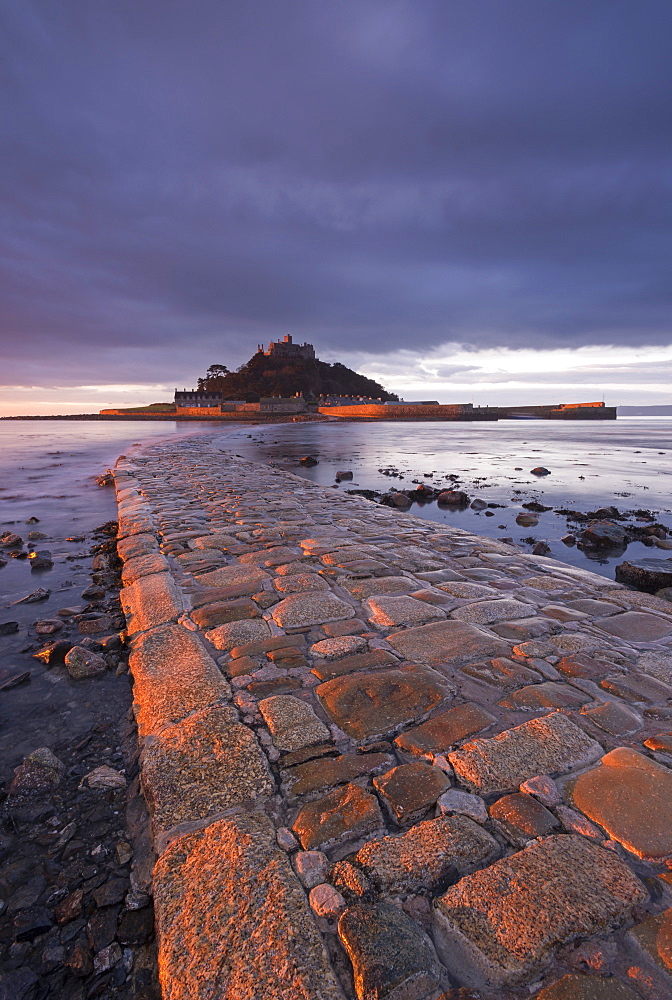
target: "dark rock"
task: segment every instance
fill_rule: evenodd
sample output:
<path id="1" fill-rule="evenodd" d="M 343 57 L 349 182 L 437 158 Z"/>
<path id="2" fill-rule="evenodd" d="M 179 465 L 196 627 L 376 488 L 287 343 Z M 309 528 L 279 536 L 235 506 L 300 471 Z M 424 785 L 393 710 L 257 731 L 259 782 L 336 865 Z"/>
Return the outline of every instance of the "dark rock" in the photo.
<path id="1" fill-rule="evenodd" d="M 107 906 L 94 912 L 89 919 L 86 929 L 88 941 L 95 954 L 113 942 L 116 933 L 119 908 Z"/>
<path id="2" fill-rule="evenodd" d="M 568 546 L 572 546 L 576 544 L 576 538 L 574 534 L 569 533 L 561 538 L 561 540 L 564 544 Z"/>
<path id="3" fill-rule="evenodd" d="M 541 477 L 542 476 L 546 476 L 551 474 L 549 470 L 544 467 L 540 466 L 530 470 L 530 474 Z"/>
<path id="4" fill-rule="evenodd" d="M 0 1000 L 33 1000 L 39 981 L 37 975 L 30 969 L 24 967 L 15 970 L 0 974 Z"/>
<path id="5" fill-rule="evenodd" d="M 0 548 L 13 549 L 22 547 L 24 543 L 22 538 L 18 535 L 9 531 L 5 531 L 0 537 Z"/>
<path id="6" fill-rule="evenodd" d="M 121 917 L 117 933 L 117 938 L 122 945 L 128 945 L 139 946 L 149 941 L 153 933 L 154 925 L 154 914 L 151 905 L 140 909 L 124 912 Z"/>
<path id="7" fill-rule="evenodd" d="M 336 480 L 339 482 L 347 480 L 353 480 L 353 472 L 349 470 L 345 471 L 338 471 L 336 474 Z"/>
<path id="8" fill-rule="evenodd" d="M 653 594 L 660 589 L 672 586 L 672 559 L 665 559 L 645 558 L 640 560 L 624 562 L 616 566 L 615 577 L 617 582 L 627 584 L 638 590 Z"/>
<path id="9" fill-rule="evenodd" d="M 120 903 L 128 890 L 128 882 L 124 879 L 111 879 L 94 892 L 94 899 L 98 907 L 106 907 Z"/>
<path id="10" fill-rule="evenodd" d="M 7 621 L 9 622 L 0 623 L 0 636 L 5 635 L 9 635 L 18 632 L 19 628 L 19 623 L 15 621 Z"/>
<path id="11" fill-rule="evenodd" d="M 462 491 L 456 490 L 445 490 L 440 492 L 437 498 L 438 505 L 449 506 L 466 506 L 469 504 L 470 500 L 469 496 Z"/>
<path id="12" fill-rule="evenodd" d="M 54 922 L 51 914 L 49 910 L 43 907 L 35 907 L 18 913 L 13 922 L 15 940 L 18 942 L 27 941 L 32 941 L 37 937 L 45 933 L 52 927 Z"/>
<path id="13" fill-rule="evenodd" d="M 68 894 L 54 909 L 54 916 L 58 924 L 63 924 L 76 919 L 81 915 L 84 891 L 80 888 Z"/>
<path id="14" fill-rule="evenodd" d="M 10 786 L 9 795 L 15 795 L 38 794 L 52 790 L 59 785 L 65 770 L 65 765 L 53 754 L 49 748 L 43 747 L 34 751 L 26 757 L 20 766 L 15 769 L 15 776 Z"/>
<path id="15" fill-rule="evenodd" d="M 69 956 L 66 963 L 73 975 L 79 978 L 83 978 L 90 975 L 93 970 L 93 957 L 91 951 L 82 941 L 76 943 Z"/>
<path id="16" fill-rule="evenodd" d="M 590 512 L 590 516 L 599 519 L 611 519 L 620 517 L 618 509 L 613 506 L 605 506 L 607 507 L 602 507 L 593 512 Z"/>
<path id="17" fill-rule="evenodd" d="M 6 676 L 9 672 L 4 670 L 0 672 L 0 691 L 9 690 L 20 685 L 29 682 L 31 675 L 31 670 L 24 671 L 18 674 Z"/>
<path id="18" fill-rule="evenodd" d="M 338 922 L 338 935 L 353 965 L 355 992 L 359 1000 L 384 1000 L 389 996 L 423 998 L 439 985 L 439 966 L 430 940 L 412 920 L 397 907 L 383 902 L 372 906 L 358 903 L 345 910 Z"/>
<path id="19" fill-rule="evenodd" d="M 537 555 L 546 555 L 551 552 L 551 548 L 545 541 L 539 541 L 535 543 L 532 549 L 532 554 Z"/>
<path id="20" fill-rule="evenodd" d="M 317 459 L 313 456 L 305 456 L 301 458 L 299 464 L 307 467 L 311 467 L 315 466 L 319 464 Z"/>
<path id="21" fill-rule="evenodd" d="M 65 661 L 65 657 L 73 647 L 74 643 L 68 640 L 58 640 L 45 646 L 33 654 L 33 658 L 40 660 L 47 666 L 62 665 Z"/>
<path id="22" fill-rule="evenodd" d="M 595 521 L 591 521 L 581 534 L 581 539 L 584 545 L 606 548 L 607 547 L 622 546 L 627 543 L 627 534 L 624 528 L 607 520 L 599 520 Z"/>
<path id="23" fill-rule="evenodd" d="M 552 507 L 542 504 L 536 501 L 531 501 L 523 504 L 522 503 L 522 507 L 530 511 L 538 513 L 545 512 L 553 509 Z"/>
<path id="24" fill-rule="evenodd" d="M 26 597 L 12 603 L 14 604 L 33 603 L 45 600 L 50 596 L 51 591 L 49 589 L 39 588 L 37 590 L 26 596 Z"/>
<path id="25" fill-rule="evenodd" d="M 28 560 L 31 566 L 31 569 L 50 569 L 53 565 L 53 561 L 51 554 L 48 550 L 41 550 L 32 552 L 28 556 Z"/>
<path id="26" fill-rule="evenodd" d="M 472 509 L 479 510 L 483 510 L 487 508 L 487 502 L 479 498 L 477 498 L 472 501 L 471 505 L 470 505 Z"/>
<path id="27" fill-rule="evenodd" d="M 96 482 L 99 487 L 106 487 L 114 485 L 114 478 L 112 472 L 108 470 L 107 472 L 94 478 Z"/>
<path id="28" fill-rule="evenodd" d="M 106 592 L 104 588 L 95 585 L 91 585 L 81 592 L 81 597 L 94 601 L 103 599 Z"/>
<path id="29" fill-rule="evenodd" d="M 105 659 L 100 655 L 79 645 L 72 648 L 67 654 L 65 658 L 65 664 L 70 675 L 74 679 L 83 679 L 97 676 L 105 672 L 107 665 Z"/>

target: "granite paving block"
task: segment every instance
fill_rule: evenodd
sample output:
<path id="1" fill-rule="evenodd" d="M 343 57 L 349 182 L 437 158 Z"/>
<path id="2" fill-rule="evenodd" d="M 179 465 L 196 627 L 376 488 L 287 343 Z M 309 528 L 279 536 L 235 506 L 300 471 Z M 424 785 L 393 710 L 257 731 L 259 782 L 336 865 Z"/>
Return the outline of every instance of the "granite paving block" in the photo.
<path id="1" fill-rule="evenodd" d="M 672 687 L 653 677 L 633 672 L 626 674 L 610 674 L 601 681 L 599 686 L 610 693 L 635 703 L 642 702 L 664 702 L 672 697 Z"/>
<path id="2" fill-rule="evenodd" d="M 218 626 L 205 633 L 205 638 L 218 649 L 224 651 L 229 651 L 247 643 L 260 641 L 271 636 L 270 630 L 267 622 L 260 618 L 251 618 L 232 621 Z"/>
<path id="3" fill-rule="evenodd" d="M 636 666 L 638 670 L 650 675 L 667 684 L 672 685 L 672 649 L 667 650 L 653 651 L 645 652 L 638 657 Z"/>
<path id="4" fill-rule="evenodd" d="M 515 710 L 527 710 L 536 711 L 542 708 L 579 708 L 583 705 L 593 700 L 593 696 L 585 693 L 569 685 L 552 681 L 527 686 L 512 693 L 506 698 L 499 702 L 500 706 Z"/>
<path id="5" fill-rule="evenodd" d="M 383 827 L 383 818 L 376 798 L 357 785 L 351 783 L 301 807 L 291 829 L 298 837 L 304 850 L 323 849 L 346 840 L 359 838 L 377 831 Z"/>
<path id="6" fill-rule="evenodd" d="M 435 940 L 442 960 L 462 984 L 474 987 L 496 987 L 523 982 L 542 971 L 552 959 L 556 948 L 577 938 L 608 931 L 630 917 L 634 907 L 648 900 L 648 892 L 631 870 L 613 853 L 580 836 L 553 835 L 531 845 L 510 857 L 496 861 L 484 870 L 466 876 L 435 901 L 434 916 Z"/>
<path id="7" fill-rule="evenodd" d="M 537 993 L 534 1000 L 641 1000 L 641 995 L 619 980 L 613 977 L 603 978 L 578 974 L 569 974 Z"/>
<path id="8" fill-rule="evenodd" d="M 595 621 L 594 626 L 610 634 L 632 642 L 649 642 L 664 638 L 672 635 L 672 619 L 636 611 L 628 611 L 609 618 L 600 619 Z"/>
<path id="9" fill-rule="evenodd" d="M 241 588 L 241 596 L 261 589 L 265 580 L 269 579 L 269 574 L 257 567 L 237 564 L 227 566 L 199 575 L 198 582 L 200 586 L 214 587 Z"/>
<path id="10" fill-rule="evenodd" d="M 499 854 L 499 845 L 489 833 L 466 816 L 456 815 L 428 820 L 417 824 L 400 836 L 389 836 L 369 843 L 359 850 L 352 860 L 380 891 L 392 895 L 406 893 L 434 893 L 446 887 L 460 876 L 489 863 Z"/>
<path id="11" fill-rule="evenodd" d="M 351 605 L 330 593 L 325 593 L 308 591 L 291 595 L 285 598 L 273 606 L 272 615 L 275 622 L 283 628 L 298 628 L 351 618 L 355 616 L 355 610 Z"/>
<path id="12" fill-rule="evenodd" d="M 128 633 L 133 634 L 151 629 L 177 619 L 183 611 L 183 601 L 177 587 L 169 573 L 156 573 L 121 589 L 119 597 L 126 620 Z"/>
<path id="13" fill-rule="evenodd" d="M 415 580 L 409 577 L 401 576 L 386 576 L 379 578 L 359 580 L 347 579 L 342 582 L 342 586 L 350 592 L 355 599 L 362 601 L 373 595 L 383 595 L 406 594 L 418 588 Z"/>
<path id="14" fill-rule="evenodd" d="M 237 711 L 228 707 L 211 707 L 195 713 L 155 735 L 152 743 L 145 749 L 142 762 L 142 779 L 143 789 L 150 811 L 154 836 L 158 837 L 180 824 L 202 820 L 232 807 L 255 801 L 274 792 L 275 786 L 265 757 L 252 730 L 239 722 Z"/>
<path id="15" fill-rule="evenodd" d="M 359 1000 L 421 1000 L 439 985 L 440 968 L 432 945 L 427 935 L 401 910 L 387 903 L 368 905 L 359 903 L 347 908 L 338 921 L 338 935 L 353 967 L 355 993 Z"/>
<path id="16" fill-rule="evenodd" d="M 338 757 L 314 760 L 298 765 L 283 773 L 283 789 L 294 797 L 300 796 L 330 788 L 353 780 L 367 774 L 377 774 L 394 764 L 394 757 L 385 753 L 371 753 L 367 754 L 346 754 Z"/>
<path id="17" fill-rule="evenodd" d="M 443 712 L 419 726 L 407 730 L 395 739 L 395 744 L 403 750 L 418 755 L 432 753 L 443 754 L 462 739 L 486 728 L 495 722 L 495 718 L 480 706 L 471 701 Z"/>
<path id="18" fill-rule="evenodd" d="M 556 665 L 558 671 L 566 676 L 586 679 L 597 680 L 603 677 L 613 668 L 609 662 L 591 657 L 586 654 L 577 653 L 572 655 L 562 657 Z"/>
<path id="19" fill-rule="evenodd" d="M 283 851 L 276 846 L 273 827 L 264 815 L 240 813 L 209 825 L 206 829 L 182 836 L 169 845 L 154 869 L 153 888 L 157 921 L 160 977 L 163 1000 L 212 1000 L 216 997 L 254 1000 L 343 1000 L 343 994 L 332 968 L 303 891 Z"/>
<path id="20" fill-rule="evenodd" d="M 392 633 L 386 638 L 392 647 L 411 661 L 419 661 L 434 665 L 463 662 L 480 657 L 506 655 L 510 648 L 506 643 L 467 623 L 450 619 L 444 622 L 433 623 Z"/>
<path id="21" fill-rule="evenodd" d="M 317 660 L 312 667 L 312 672 L 318 679 L 326 681 L 338 676 L 363 670 L 386 666 L 396 666 L 400 663 L 398 658 L 386 650 L 375 649 L 368 652 L 355 654 L 335 661 L 329 660 Z"/>
<path id="22" fill-rule="evenodd" d="M 530 840 L 547 835 L 559 825 L 555 816 L 538 801 L 530 795 L 519 792 L 503 796 L 490 807 L 490 816 L 498 829 L 514 846 L 523 847 Z"/>
<path id="23" fill-rule="evenodd" d="M 277 695 L 259 701 L 259 708 L 269 729 L 275 746 L 280 750 L 293 751 L 319 743 L 330 738 L 330 733 L 327 727 L 316 715 L 312 708 L 308 703 L 290 695 Z"/>
<path id="24" fill-rule="evenodd" d="M 165 625 L 133 637 L 128 665 L 134 680 L 134 707 L 139 734 L 144 737 L 157 732 L 164 726 L 179 721 L 191 713 L 231 698 L 231 688 L 196 635 L 180 625 Z"/>
<path id="25" fill-rule="evenodd" d="M 325 710 L 336 724 L 354 739 L 363 740 L 392 733 L 405 725 L 423 718 L 433 709 L 452 696 L 452 690 L 440 675 L 425 667 L 410 666 L 397 669 L 347 674 L 319 684 L 316 691 Z"/>
<path id="26" fill-rule="evenodd" d="M 153 553 L 158 553 L 158 543 L 154 533 L 150 534 L 137 534 L 128 536 L 117 540 L 117 551 L 119 558 L 126 562 L 133 558 Z"/>
<path id="27" fill-rule="evenodd" d="M 190 612 L 190 617 L 200 629 L 209 629 L 229 622 L 260 617 L 261 613 L 257 605 L 247 598 L 226 602 L 216 602 L 196 608 Z"/>
<path id="28" fill-rule="evenodd" d="M 611 735 L 618 736 L 628 735 L 640 729 L 644 723 L 641 716 L 632 708 L 614 701 L 607 701 L 594 707 L 584 706 L 580 713 L 601 729 Z"/>
<path id="29" fill-rule="evenodd" d="M 484 683 L 505 689 L 509 689 L 528 684 L 533 684 L 542 680 L 542 674 L 506 657 L 497 657 L 489 661 L 467 664 L 461 668 L 462 672 Z"/>
<path id="30" fill-rule="evenodd" d="M 666 733 L 659 733 L 655 736 L 651 737 L 644 741 L 644 746 L 655 751 L 661 751 L 669 754 L 672 753 L 672 732 L 668 732 Z"/>
<path id="31" fill-rule="evenodd" d="M 554 713 L 544 718 L 531 720 L 489 739 L 478 739 L 466 744 L 460 749 L 449 754 L 448 758 L 461 782 L 473 790 L 485 794 L 516 789 L 523 781 L 540 774 L 560 774 L 593 763 L 602 753 L 602 746 L 561 713 Z"/>
<path id="32" fill-rule="evenodd" d="M 333 637 L 316 642 L 310 648 L 310 653 L 315 657 L 329 661 L 341 659 L 351 655 L 355 655 L 368 649 L 367 640 L 359 636 L 347 635 Z"/>
<path id="33" fill-rule="evenodd" d="M 442 620 L 446 619 L 446 612 L 432 605 L 408 596 L 374 596 L 364 602 L 364 607 L 369 621 L 381 627 L 390 627 L 400 625 L 419 625 L 431 621 Z"/>
<path id="34" fill-rule="evenodd" d="M 169 569 L 169 565 L 166 559 L 158 552 L 152 552 L 139 555 L 133 558 L 127 559 L 122 569 L 122 584 L 129 585 L 141 578 L 156 573 L 166 573 Z"/>
<path id="35" fill-rule="evenodd" d="M 611 837 L 638 856 L 657 859 L 672 856 L 672 770 L 629 748 L 619 747 L 602 757 L 600 765 L 579 776 L 571 787 L 571 798 L 574 805 L 590 819 L 604 828 Z"/>
<path id="36" fill-rule="evenodd" d="M 380 799 L 398 826 L 407 826 L 421 818 L 435 805 L 437 799 L 450 785 L 450 780 L 441 768 L 418 762 L 400 765 L 373 779 L 373 784 Z"/>
<path id="37" fill-rule="evenodd" d="M 630 930 L 627 935 L 628 939 L 635 947 L 668 981 L 672 988 L 672 907 L 662 913 L 650 916 Z"/>
<path id="38" fill-rule="evenodd" d="M 514 600 L 502 599 L 504 600 L 489 600 L 467 605 L 450 612 L 452 618 L 471 623 L 486 625 L 496 622 L 515 620 L 528 617 L 536 612 L 535 606 Z"/>
<path id="39" fill-rule="evenodd" d="M 278 576 L 272 584 L 277 592 L 289 594 L 310 591 L 325 591 L 329 590 L 329 586 L 326 580 L 322 577 L 314 573 L 296 573 L 298 574 Z"/>

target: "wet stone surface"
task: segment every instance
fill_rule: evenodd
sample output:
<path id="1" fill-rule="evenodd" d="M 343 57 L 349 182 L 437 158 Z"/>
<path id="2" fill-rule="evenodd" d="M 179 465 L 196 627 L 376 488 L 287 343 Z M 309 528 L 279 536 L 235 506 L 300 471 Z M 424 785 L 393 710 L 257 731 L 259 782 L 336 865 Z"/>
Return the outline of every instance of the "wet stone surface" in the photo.
<path id="1" fill-rule="evenodd" d="M 126 670 L 128 651 L 120 640 L 94 632 L 85 651 L 102 659 L 103 669 L 77 680 L 69 674 L 62 655 L 33 660 L 33 672 L 46 666 L 51 683 L 51 713 L 45 719 L 38 703 L 31 712 L 3 703 L 4 712 L 13 711 L 21 721 L 15 744 L 33 743 L 35 749 L 3 772 L 0 839 L 0 995 L 10 1000 L 86 1000 L 90 997 L 126 1000 L 158 1000 L 151 874 L 153 862 L 146 809 L 139 788 L 138 742 L 131 710 L 131 691 Z M 75 608 L 120 627 L 117 571 L 113 550 L 114 525 L 107 525 L 99 570 L 94 576 L 101 596 Z M 59 637 L 72 634 L 71 646 L 82 640 L 74 614 L 64 607 Z M 27 652 L 38 653 L 45 646 L 38 633 Z M 49 743 L 47 747 L 36 745 L 38 739 Z M 3 696 L 17 698 L 21 690 Z"/>
<path id="2" fill-rule="evenodd" d="M 124 512 L 123 558 L 129 562 L 127 604 L 133 636 L 136 711 L 145 743 L 143 780 L 154 815 L 154 847 L 158 850 L 159 952 L 165 1000 L 200 1000 L 228 992 L 238 1000 L 339 997 L 353 1000 L 520 1000 L 533 996 L 662 1000 L 655 977 L 667 975 L 652 950 L 672 902 L 669 732 L 672 724 L 672 618 L 667 601 L 620 587 L 580 569 L 354 496 L 326 489 L 228 453 L 216 434 L 154 445 L 118 465 L 114 476 Z M 88 976 L 109 975 L 120 965 L 136 919 L 129 908 L 114 929 L 103 913 L 65 945 L 68 967 Z M 46 934 L 45 963 L 63 960 L 43 926 L 45 899 L 29 879 L 14 954 Z M 75 886 L 59 903 L 66 923 L 77 924 L 91 884 L 80 899 Z M 70 637 L 68 624 L 44 638 Z M 74 644 L 87 640 L 73 621 Z M 69 651 L 53 646 L 54 662 Z M 61 780 L 52 768 L 41 780 Z"/>

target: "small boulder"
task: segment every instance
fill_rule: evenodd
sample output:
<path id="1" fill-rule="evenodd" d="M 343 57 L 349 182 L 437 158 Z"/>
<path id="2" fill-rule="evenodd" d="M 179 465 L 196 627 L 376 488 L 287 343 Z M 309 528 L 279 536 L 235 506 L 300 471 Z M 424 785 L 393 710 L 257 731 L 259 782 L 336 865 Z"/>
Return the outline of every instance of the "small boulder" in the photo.
<path id="1" fill-rule="evenodd" d="M 16 795 L 37 794 L 50 791 L 57 787 L 60 783 L 65 770 L 65 765 L 46 747 L 41 747 L 29 754 L 15 771 L 15 775 L 9 790 L 9 795 Z"/>
<path id="2" fill-rule="evenodd" d="M 70 675 L 73 679 L 83 679 L 98 676 L 106 671 L 106 662 L 103 656 L 88 649 L 82 646 L 75 646 L 65 655 L 65 665 Z"/>
<path id="3" fill-rule="evenodd" d="M 122 773 L 106 765 L 102 765 L 91 771 L 82 778 L 81 786 L 93 789 L 101 789 L 103 790 L 125 788 L 127 783 L 126 779 Z"/>
<path id="4" fill-rule="evenodd" d="M 348 480 L 353 480 L 353 472 L 349 470 L 344 471 L 338 471 L 336 474 L 336 478 L 337 482 Z"/>
<path id="5" fill-rule="evenodd" d="M 467 494 L 462 491 L 456 490 L 445 490 L 438 494 L 437 501 L 439 505 L 458 507 L 462 506 L 465 507 L 469 505 L 470 499 Z"/>
<path id="6" fill-rule="evenodd" d="M 0 548 L 13 549 L 22 547 L 24 543 L 22 538 L 18 535 L 9 531 L 5 531 L 0 537 Z"/>
<path id="7" fill-rule="evenodd" d="M 596 520 L 590 522 L 581 534 L 581 540 L 583 544 L 592 547 L 606 548 L 626 545 L 628 540 L 626 530 L 619 525 L 607 520 Z"/>
<path id="8" fill-rule="evenodd" d="M 658 591 L 672 586 L 672 559 L 666 559 L 645 558 L 635 561 L 626 561 L 616 566 L 615 577 L 617 582 L 627 584 L 638 590 L 654 594 Z"/>
<path id="9" fill-rule="evenodd" d="M 25 597 L 13 602 L 14 604 L 33 603 L 39 602 L 47 599 L 50 595 L 51 591 L 44 588 L 39 588 Z"/>
<path id="10" fill-rule="evenodd" d="M 306 467 L 311 467 L 315 466 L 319 464 L 317 459 L 313 456 L 305 456 L 300 459 L 299 464 L 300 464 Z"/>
<path id="11" fill-rule="evenodd" d="M 539 466 L 531 470 L 530 469 L 530 474 L 534 475 L 538 477 L 546 476 L 551 474 L 547 468 Z"/>
<path id="12" fill-rule="evenodd" d="M 40 550 L 29 553 L 28 558 L 31 569 L 48 569 L 53 567 L 53 560 L 51 554 L 48 550 Z"/>
<path id="13" fill-rule="evenodd" d="M 538 525 L 539 518 L 537 514 L 533 513 L 521 513 L 516 516 L 516 522 L 519 526 L 526 527 L 532 527 Z"/>

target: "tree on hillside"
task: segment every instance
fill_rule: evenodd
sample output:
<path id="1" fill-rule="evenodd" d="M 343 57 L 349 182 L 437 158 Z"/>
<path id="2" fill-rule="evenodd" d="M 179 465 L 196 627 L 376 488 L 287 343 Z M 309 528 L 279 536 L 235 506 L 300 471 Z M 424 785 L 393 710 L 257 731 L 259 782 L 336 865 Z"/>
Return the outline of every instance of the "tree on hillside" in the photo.
<path id="1" fill-rule="evenodd" d="M 390 401 L 397 400 L 397 396 L 388 392 L 378 383 L 359 374 L 339 363 L 331 364 L 314 359 L 290 361 L 265 355 L 262 351 L 257 353 L 233 373 L 225 365 L 210 365 L 204 378 L 198 380 L 199 389 L 222 393 L 225 398 L 255 401 L 261 397 L 276 396 L 290 397 L 300 392 L 306 399 L 313 399 L 321 395 L 359 395 Z"/>

